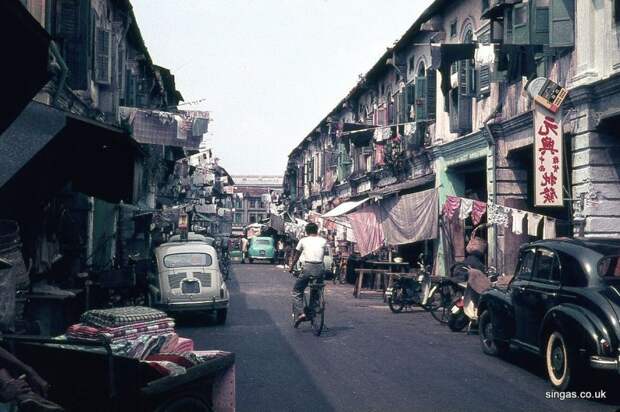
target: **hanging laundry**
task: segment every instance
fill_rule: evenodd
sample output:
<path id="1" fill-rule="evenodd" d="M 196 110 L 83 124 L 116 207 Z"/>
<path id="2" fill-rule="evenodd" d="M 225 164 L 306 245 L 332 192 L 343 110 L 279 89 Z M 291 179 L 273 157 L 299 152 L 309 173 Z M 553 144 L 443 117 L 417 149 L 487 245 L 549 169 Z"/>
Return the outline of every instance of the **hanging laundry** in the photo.
<path id="1" fill-rule="evenodd" d="M 376 142 L 380 142 L 383 140 L 383 136 L 381 128 L 375 128 L 373 132 L 373 138 Z"/>
<path id="2" fill-rule="evenodd" d="M 476 65 L 492 65 L 495 61 L 495 48 L 494 44 L 482 45 L 484 44 L 478 44 L 475 53 L 474 58 Z"/>
<path id="3" fill-rule="evenodd" d="M 538 228 L 542 219 L 543 219 L 543 216 L 538 214 L 533 213 L 529 213 L 527 214 L 528 220 L 528 235 L 533 236 L 538 236 Z"/>
<path id="4" fill-rule="evenodd" d="M 383 140 L 388 140 L 392 138 L 392 131 L 391 127 L 386 127 L 382 129 Z"/>
<path id="5" fill-rule="evenodd" d="M 500 226 L 507 227 L 508 225 L 508 215 L 507 211 L 503 206 L 490 203 L 487 208 L 488 218 L 488 223 L 493 224 Z"/>
<path id="6" fill-rule="evenodd" d="M 556 236 L 556 219 L 549 217 L 545 216 L 544 218 L 543 229 L 543 239 L 554 239 Z"/>
<path id="7" fill-rule="evenodd" d="M 523 233 L 523 223 L 526 212 L 520 210 L 514 209 L 512 209 L 512 214 L 511 212 L 512 220 L 512 229 L 513 233 L 519 235 Z"/>
<path id="8" fill-rule="evenodd" d="M 458 210 L 461 202 L 461 198 L 460 197 L 452 196 L 448 196 L 445 203 L 443 208 L 442 213 L 445 216 L 449 219 L 453 219 L 452 218 L 457 209 Z"/>
<path id="9" fill-rule="evenodd" d="M 375 165 L 381 166 L 385 164 L 385 146 L 381 144 L 376 144 L 375 147 Z"/>
<path id="10" fill-rule="evenodd" d="M 409 136 L 415 133 L 415 123 L 406 123 L 404 126 L 404 130 L 403 132 L 405 136 Z"/>
<path id="11" fill-rule="evenodd" d="M 484 202 L 478 201 L 474 201 L 471 214 L 473 224 L 476 226 L 481 222 L 482 218 L 486 212 L 487 208 L 487 204 Z"/>
<path id="12" fill-rule="evenodd" d="M 473 208 L 473 203 L 475 202 L 471 199 L 466 199 L 462 198 L 461 201 L 459 215 L 459 219 L 464 220 L 468 218 L 471 213 Z"/>

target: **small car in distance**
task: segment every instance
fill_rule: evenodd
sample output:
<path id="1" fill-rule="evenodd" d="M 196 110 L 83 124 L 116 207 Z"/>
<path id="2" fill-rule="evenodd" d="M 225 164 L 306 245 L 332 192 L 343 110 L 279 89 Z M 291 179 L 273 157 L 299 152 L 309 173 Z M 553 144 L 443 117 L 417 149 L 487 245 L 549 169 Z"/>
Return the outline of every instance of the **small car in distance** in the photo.
<path id="1" fill-rule="evenodd" d="M 512 346 L 534 353 L 543 359 L 550 382 L 556 389 L 563 391 L 576 386 L 587 376 L 588 368 L 607 370 L 620 374 L 620 240 L 598 239 L 555 239 L 538 241 L 521 247 L 515 275 L 505 291 L 494 287 L 481 296 L 479 307 L 479 333 L 483 352 L 492 355 L 500 355 Z"/>
<path id="2" fill-rule="evenodd" d="M 256 260 L 261 260 L 268 261 L 274 265 L 276 257 L 275 243 L 273 237 L 254 237 L 250 239 L 248 250 L 248 259 L 249 263 L 253 263 Z"/>
<path id="3" fill-rule="evenodd" d="M 148 276 L 147 304 L 170 313 L 191 312 L 207 312 L 214 313 L 219 324 L 225 323 L 229 304 L 229 293 L 219 265 L 217 254 L 213 247 L 203 242 L 191 241 L 189 242 L 176 242 L 164 243 L 155 249 L 153 259 Z"/>

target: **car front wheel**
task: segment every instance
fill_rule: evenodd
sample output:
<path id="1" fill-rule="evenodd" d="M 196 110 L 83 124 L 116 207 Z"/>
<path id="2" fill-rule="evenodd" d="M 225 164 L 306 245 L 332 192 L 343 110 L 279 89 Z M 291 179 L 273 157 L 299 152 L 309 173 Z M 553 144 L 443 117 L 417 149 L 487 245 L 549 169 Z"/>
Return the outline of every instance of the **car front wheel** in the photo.
<path id="1" fill-rule="evenodd" d="M 559 391 L 564 391 L 576 385 L 576 381 L 579 374 L 579 361 L 577 353 L 566 339 L 565 335 L 559 331 L 554 331 L 548 336 L 545 354 L 545 360 L 547 373 L 552 385 Z"/>

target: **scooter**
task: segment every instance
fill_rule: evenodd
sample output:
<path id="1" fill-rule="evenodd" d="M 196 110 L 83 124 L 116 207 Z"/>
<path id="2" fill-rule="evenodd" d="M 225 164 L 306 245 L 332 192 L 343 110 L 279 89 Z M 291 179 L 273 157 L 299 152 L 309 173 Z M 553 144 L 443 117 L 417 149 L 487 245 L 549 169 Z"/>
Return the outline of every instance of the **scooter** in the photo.
<path id="1" fill-rule="evenodd" d="M 468 334 L 473 325 L 477 323 L 478 316 L 477 307 L 479 298 L 482 293 L 493 286 L 498 280 L 498 275 L 495 267 L 489 267 L 485 273 L 479 270 L 471 268 L 468 269 L 468 277 L 466 282 L 455 282 L 456 285 L 463 290 L 463 295 L 456 300 L 451 307 L 448 321 L 448 325 L 451 330 L 458 333 L 468 326 Z"/>

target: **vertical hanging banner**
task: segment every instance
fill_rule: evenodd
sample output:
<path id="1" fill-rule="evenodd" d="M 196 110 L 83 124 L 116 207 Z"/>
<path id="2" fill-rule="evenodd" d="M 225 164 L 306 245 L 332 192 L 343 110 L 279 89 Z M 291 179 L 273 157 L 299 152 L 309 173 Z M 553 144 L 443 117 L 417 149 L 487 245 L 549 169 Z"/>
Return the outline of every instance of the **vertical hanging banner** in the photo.
<path id="1" fill-rule="evenodd" d="M 534 161 L 535 207 L 563 207 L 563 137 L 560 113 L 553 113 L 539 105 L 535 105 L 534 118 Z"/>

